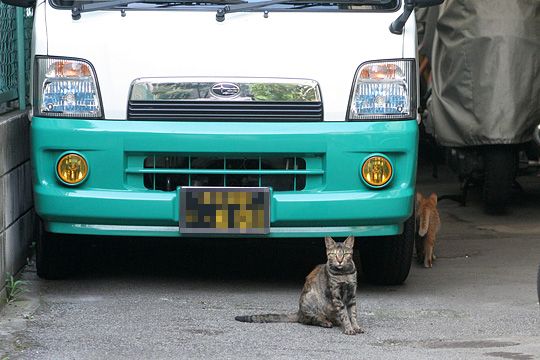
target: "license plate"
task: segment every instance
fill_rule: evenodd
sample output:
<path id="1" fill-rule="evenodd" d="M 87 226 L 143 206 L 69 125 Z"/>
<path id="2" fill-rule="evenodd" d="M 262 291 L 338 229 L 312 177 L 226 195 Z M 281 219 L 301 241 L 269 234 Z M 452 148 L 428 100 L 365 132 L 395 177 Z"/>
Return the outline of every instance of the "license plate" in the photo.
<path id="1" fill-rule="evenodd" d="M 269 234 L 269 202 L 269 188 L 201 187 L 180 187 L 180 194 L 181 198 L 180 205 L 180 233 L 213 234 Z"/>

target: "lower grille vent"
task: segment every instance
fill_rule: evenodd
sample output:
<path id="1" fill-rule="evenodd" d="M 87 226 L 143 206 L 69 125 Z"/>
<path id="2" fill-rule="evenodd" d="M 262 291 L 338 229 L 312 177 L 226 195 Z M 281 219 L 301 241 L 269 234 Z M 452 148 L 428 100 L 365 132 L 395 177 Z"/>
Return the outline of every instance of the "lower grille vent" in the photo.
<path id="1" fill-rule="evenodd" d="M 149 156 L 144 159 L 144 166 L 142 170 L 145 188 L 153 190 L 174 191 L 180 186 L 218 186 L 241 187 L 272 187 L 274 191 L 301 191 L 306 187 L 306 175 L 322 175 L 322 170 L 311 171 L 306 169 L 306 160 L 301 157 L 247 157 L 241 158 L 233 157 L 177 156 Z"/>

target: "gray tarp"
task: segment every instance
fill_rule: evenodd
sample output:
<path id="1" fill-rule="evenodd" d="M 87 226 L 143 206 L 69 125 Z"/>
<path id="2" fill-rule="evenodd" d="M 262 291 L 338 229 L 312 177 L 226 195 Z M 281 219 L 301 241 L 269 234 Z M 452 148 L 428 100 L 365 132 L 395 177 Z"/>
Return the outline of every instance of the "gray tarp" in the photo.
<path id="1" fill-rule="evenodd" d="M 522 143 L 531 140 L 534 125 L 540 123 L 540 0 L 447 0 L 440 6 L 432 54 L 433 93 L 429 107 L 432 117 L 430 127 L 438 142 L 446 146 Z"/>

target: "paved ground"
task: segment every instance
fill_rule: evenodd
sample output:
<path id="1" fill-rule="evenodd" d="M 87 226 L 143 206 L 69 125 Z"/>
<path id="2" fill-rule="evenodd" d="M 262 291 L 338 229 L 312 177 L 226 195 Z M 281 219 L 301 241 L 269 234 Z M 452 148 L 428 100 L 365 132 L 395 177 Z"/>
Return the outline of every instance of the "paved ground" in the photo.
<path id="1" fill-rule="evenodd" d="M 336 359 L 540 359 L 540 309 L 536 295 L 536 271 L 540 259 L 540 178 L 532 176 L 522 179 L 525 192 L 516 194 L 511 214 L 496 217 L 484 215 L 477 194 L 473 193 L 466 208 L 448 200 L 440 203 L 443 225 L 436 249 L 438 258 L 432 270 L 414 265 L 405 286 L 377 287 L 361 282 L 358 290 L 360 323 L 366 330 L 365 335 L 343 336 L 338 329 L 325 329 L 294 324 L 247 324 L 233 321 L 238 314 L 295 311 L 305 274 L 323 258 L 323 241 L 267 243 L 193 242 L 147 239 L 143 241 L 117 241 L 111 244 L 86 243 L 81 261 L 82 271 L 65 281 L 45 281 L 37 279 L 31 265 L 24 274 L 29 290 L 24 299 L 6 307 L 0 317 L 0 359 L 134 359 L 251 359 L 255 358 Z M 451 175 L 442 171 L 441 180 L 433 180 L 424 168 L 419 177 L 419 188 L 425 192 L 453 193 L 459 188 Z"/>

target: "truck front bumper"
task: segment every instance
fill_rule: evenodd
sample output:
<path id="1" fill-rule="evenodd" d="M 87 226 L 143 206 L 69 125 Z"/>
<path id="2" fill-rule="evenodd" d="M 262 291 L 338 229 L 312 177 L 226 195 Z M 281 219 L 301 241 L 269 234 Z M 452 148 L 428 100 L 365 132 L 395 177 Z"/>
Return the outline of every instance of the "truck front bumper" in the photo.
<path id="1" fill-rule="evenodd" d="M 178 188 L 171 191 L 154 190 L 145 185 L 143 163 L 149 156 L 168 154 L 187 156 L 224 156 L 236 158 L 246 156 L 294 156 L 310 158 L 310 165 L 317 168 L 309 178 L 304 189 L 287 191 L 270 191 L 270 233 L 266 237 L 295 237 L 344 236 L 348 235 L 363 236 L 393 235 L 401 233 L 404 221 L 412 215 L 415 184 L 418 130 L 416 121 L 369 122 L 277 123 L 225 123 L 83 120 L 38 118 L 34 116 L 31 127 L 35 206 L 48 231 L 61 233 L 103 235 L 180 236 L 179 223 L 180 192 Z M 364 160 L 372 154 L 383 154 L 393 163 L 394 175 L 389 185 L 381 189 L 369 188 L 361 179 L 360 168 Z M 58 180 L 55 170 L 59 156 L 73 150 L 88 160 L 89 172 L 88 179 L 78 186 L 66 186 Z"/>

